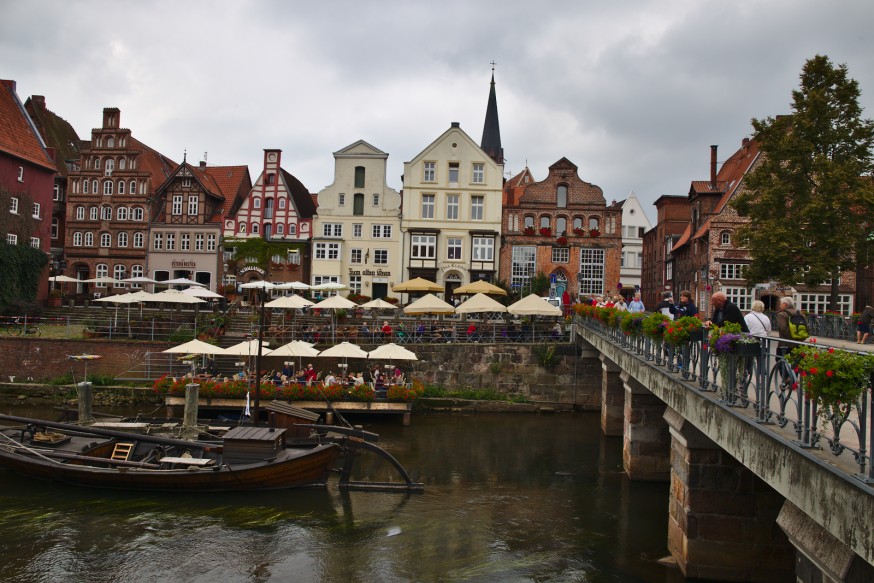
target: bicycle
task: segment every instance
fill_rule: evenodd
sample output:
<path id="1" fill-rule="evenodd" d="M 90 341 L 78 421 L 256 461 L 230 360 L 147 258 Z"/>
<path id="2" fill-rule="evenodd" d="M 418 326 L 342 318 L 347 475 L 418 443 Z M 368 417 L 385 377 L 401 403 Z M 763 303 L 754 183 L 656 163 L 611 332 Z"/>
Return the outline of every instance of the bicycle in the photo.
<path id="1" fill-rule="evenodd" d="M 40 336 L 41 332 L 39 326 L 31 323 L 27 323 L 25 319 L 19 316 L 4 322 L 4 325 L 8 334 L 17 336 L 24 335 L 29 335 Z"/>

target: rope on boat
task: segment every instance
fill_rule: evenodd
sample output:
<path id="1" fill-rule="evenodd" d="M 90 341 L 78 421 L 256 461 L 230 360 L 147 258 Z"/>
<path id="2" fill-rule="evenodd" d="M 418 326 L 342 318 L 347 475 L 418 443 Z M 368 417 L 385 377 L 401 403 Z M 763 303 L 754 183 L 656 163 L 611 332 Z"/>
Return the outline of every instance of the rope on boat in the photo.
<path id="1" fill-rule="evenodd" d="M 49 462 L 61 465 L 62 462 L 50 458 L 44 455 L 40 452 L 21 443 L 16 441 L 4 433 L 0 433 L 1 436 L 8 441 L 0 444 L 5 449 L 11 453 L 14 453 L 16 449 L 22 449 L 35 456 Z"/>

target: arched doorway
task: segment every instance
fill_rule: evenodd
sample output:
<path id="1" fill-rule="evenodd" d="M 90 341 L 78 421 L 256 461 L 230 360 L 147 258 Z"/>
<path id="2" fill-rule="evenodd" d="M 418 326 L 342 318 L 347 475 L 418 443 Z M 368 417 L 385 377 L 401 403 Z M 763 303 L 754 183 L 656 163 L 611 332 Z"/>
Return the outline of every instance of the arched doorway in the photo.
<path id="1" fill-rule="evenodd" d="M 779 296 L 772 294 L 764 294 L 759 299 L 764 303 L 765 311 L 776 311 L 779 307 Z"/>
<path id="2" fill-rule="evenodd" d="M 447 302 L 452 303 L 453 295 L 455 289 L 461 286 L 462 282 L 462 277 L 460 273 L 455 271 L 452 271 L 445 274 L 444 279 L 444 300 Z"/>
<path id="3" fill-rule="evenodd" d="M 550 276 L 550 297 L 556 297 L 561 298 L 563 294 L 567 289 L 568 285 L 568 280 L 566 275 L 563 270 L 557 270 Z"/>

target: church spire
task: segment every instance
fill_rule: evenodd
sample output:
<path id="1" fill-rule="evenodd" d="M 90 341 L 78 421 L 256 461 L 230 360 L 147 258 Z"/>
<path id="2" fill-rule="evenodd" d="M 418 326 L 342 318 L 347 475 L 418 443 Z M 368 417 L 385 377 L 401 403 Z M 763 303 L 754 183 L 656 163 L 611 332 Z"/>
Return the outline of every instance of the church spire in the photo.
<path id="1" fill-rule="evenodd" d="M 492 60 L 492 74 L 486 114 L 481 144 L 482 150 L 487 154 L 498 164 L 504 164 L 504 159 L 503 150 L 501 142 L 495 86 L 494 69 L 496 63 Z"/>

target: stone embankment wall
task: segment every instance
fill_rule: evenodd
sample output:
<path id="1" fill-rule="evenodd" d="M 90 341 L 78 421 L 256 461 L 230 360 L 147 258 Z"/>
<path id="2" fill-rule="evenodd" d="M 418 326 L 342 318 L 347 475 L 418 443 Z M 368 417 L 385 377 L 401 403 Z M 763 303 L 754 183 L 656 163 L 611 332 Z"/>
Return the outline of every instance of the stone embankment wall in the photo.
<path id="1" fill-rule="evenodd" d="M 550 368 L 542 367 L 532 344 L 501 343 L 495 344 L 420 344 L 409 346 L 420 360 L 398 362 L 403 368 L 412 370 L 412 376 L 426 383 L 451 389 L 478 389 L 491 388 L 501 393 L 522 396 L 531 401 L 569 404 L 582 409 L 596 410 L 600 408 L 602 369 L 598 358 L 583 358 L 576 354 L 574 344 L 554 344 L 558 363 Z M 26 339 L 0 338 L 0 382 L 8 382 L 11 375 L 17 383 L 49 380 L 73 372 L 77 381 L 84 372 L 84 363 L 69 360 L 67 355 L 98 354 L 102 359 L 88 361 L 88 374 L 119 375 L 143 361 L 147 352 L 160 352 L 172 344 L 154 342 L 109 340 Z M 314 364 L 325 370 L 336 370 L 336 359 L 314 359 Z M 265 369 L 281 366 L 281 357 L 274 361 L 265 356 Z M 351 361 L 350 367 L 373 365 L 375 361 L 359 362 Z"/>

